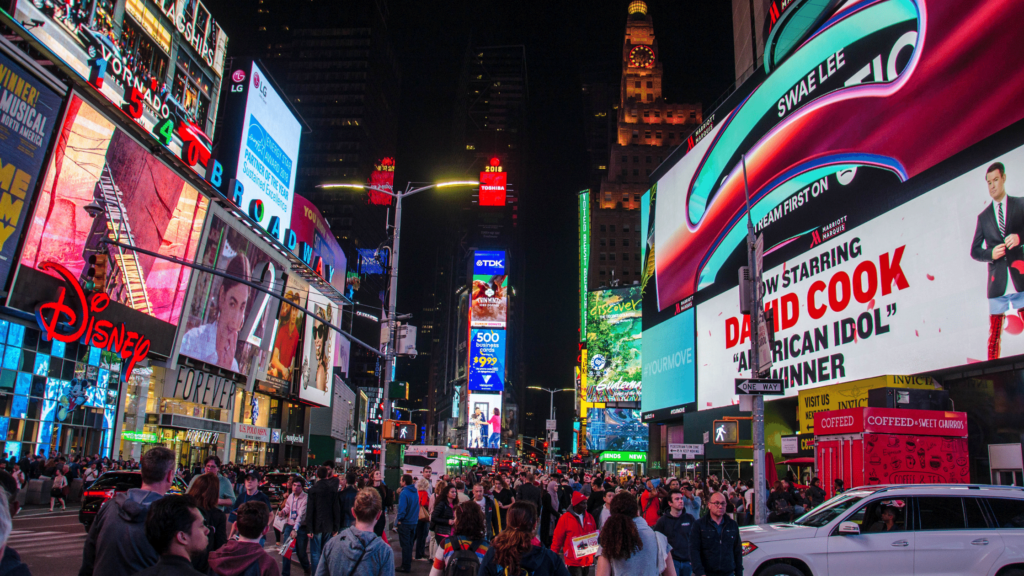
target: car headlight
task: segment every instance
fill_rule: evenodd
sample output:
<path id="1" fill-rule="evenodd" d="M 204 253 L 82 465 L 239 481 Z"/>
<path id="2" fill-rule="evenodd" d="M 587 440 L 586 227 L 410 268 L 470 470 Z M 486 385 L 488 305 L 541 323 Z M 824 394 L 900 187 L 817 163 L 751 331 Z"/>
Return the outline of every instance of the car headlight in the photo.
<path id="1" fill-rule="evenodd" d="M 756 545 L 748 541 L 744 541 L 742 544 L 742 556 L 745 556 L 757 549 Z"/>

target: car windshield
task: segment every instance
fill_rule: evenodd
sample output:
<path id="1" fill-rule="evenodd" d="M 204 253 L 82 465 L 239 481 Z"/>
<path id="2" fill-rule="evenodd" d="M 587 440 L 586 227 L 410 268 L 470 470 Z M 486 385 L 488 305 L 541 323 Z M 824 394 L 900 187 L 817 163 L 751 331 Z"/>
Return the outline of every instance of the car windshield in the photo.
<path id="1" fill-rule="evenodd" d="M 126 491 L 133 488 L 141 488 L 142 484 L 141 478 L 141 474 L 121 473 L 105 473 L 90 486 L 91 489 L 109 489 L 113 488 L 117 491 Z"/>
<path id="2" fill-rule="evenodd" d="M 849 510 L 858 502 L 865 497 L 871 495 L 873 491 L 849 491 L 836 496 L 814 509 L 795 520 L 793 524 L 817 528 L 827 525 L 836 518 Z"/>

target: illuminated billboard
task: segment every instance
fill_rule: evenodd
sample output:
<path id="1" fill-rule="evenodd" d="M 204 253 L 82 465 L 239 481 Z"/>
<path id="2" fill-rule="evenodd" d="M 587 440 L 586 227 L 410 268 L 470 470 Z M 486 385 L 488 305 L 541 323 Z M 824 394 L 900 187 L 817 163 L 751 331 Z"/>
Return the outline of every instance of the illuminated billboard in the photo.
<path id="1" fill-rule="evenodd" d="M 345 254 L 331 231 L 329 226 L 319 209 L 303 196 L 294 195 L 290 225 L 290 231 L 294 236 L 289 235 L 287 244 L 294 244 L 293 252 L 326 282 L 330 284 L 340 293 L 345 293 L 347 261 Z"/>
<path id="2" fill-rule="evenodd" d="M 28 226 L 20 262 L 24 267 L 38 270 L 41 262 L 57 262 L 86 283 L 90 267 L 94 271 L 97 289 L 106 293 L 113 301 L 177 327 L 192 273 L 192 268 L 130 249 L 136 247 L 168 257 L 192 262 L 196 257 L 210 201 L 78 95 L 71 96 L 57 143 L 41 186 L 34 214 Z M 115 241 L 125 246 L 106 245 L 105 240 Z"/>
<path id="3" fill-rule="evenodd" d="M 62 97 L 5 55 L 0 53 L 0 109 L 3 113 L 4 138 L 0 139 L 0 228 L 0 286 L 6 286 L 8 276 L 17 259 L 17 246 L 23 229 L 28 218 L 40 174 L 60 111 Z"/>
<path id="4" fill-rule="evenodd" d="M 580 319 L 579 338 L 580 342 L 585 342 L 587 333 L 587 301 L 590 242 L 590 211 L 589 204 L 590 198 L 589 189 L 579 193 L 578 198 L 579 224 L 579 309 Z"/>
<path id="5" fill-rule="evenodd" d="M 501 443 L 502 415 L 502 399 L 500 393 L 477 393 L 471 392 L 468 397 L 467 432 L 467 448 L 471 449 L 480 448 L 488 448 L 495 449 L 499 448 Z"/>
<path id="6" fill-rule="evenodd" d="M 699 356 L 697 406 L 702 409 L 732 404 L 734 378 L 748 375 L 749 320 L 738 311 L 737 268 L 746 264 L 745 186 L 749 188 L 756 233 L 764 235 L 764 306 L 774 311 L 775 335 L 772 376 L 786 381 L 786 395 L 795 396 L 800 390 L 884 374 L 914 374 L 1024 353 L 1018 291 L 1024 291 L 1024 254 L 1017 243 L 1018 197 L 1024 195 L 1011 176 L 1024 167 L 1024 102 L 999 95 L 1024 89 L 1024 54 L 1012 47 L 1012 31 L 963 26 L 963 22 L 979 21 L 996 5 L 1002 19 L 1024 17 L 1024 6 L 1014 2 L 950 5 L 932 0 L 890 0 L 849 6 L 829 20 L 752 90 L 742 91 L 723 106 L 716 122 L 687 153 L 676 153 L 652 176 L 658 181 L 654 220 L 655 293 L 659 312 L 671 311 L 687 301 L 694 303 Z M 969 87 L 998 77 L 999 90 L 978 92 Z M 784 18 L 771 33 L 783 34 Z M 746 157 L 746 185 L 740 155 Z"/>
<path id="7" fill-rule="evenodd" d="M 315 317 L 308 316 L 305 325 L 303 366 L 300 373 L 299 398 L 304 401 L 322 406 L 330 406 L 333 389 L 334 349 L 337 332 Z M 315 289 L 310 286 L 307 309 L 313 314 L 332 324 L 337 325 L 341 315 L 337 306 Z"/>
<path id="8" fill-rule="evenodd" d="M 288 275 L 284 298 L 280 304 L 274 343 L 267 366 L 266 375 L 267 380 L 280 386 L 289 388 L 295 373 L 301 368 L 303 363 L 297 352 L 299 343 L 302 337 L 304 324 L 306 316 L 305 312 L 309 284 L 294 275 Z"/>
<path id="9" fill-rule="evenodd" d="M 479 206 L 504 206 L 506 202 L 507 173 L 503 172 L 480 172 L 479 195 Z"/>
<path id="10" fill-rule="evenodd" d="M 228 38 L 205 6 L 197 0 L 162 0 L 158 2 L 131 0 L 121 3 L 105 1 L 71 0 L 64 2 L 17 0 L 13 5 L 13 20 L 25 24 L 15 32 L 33 38 L 54 54 L 59 65 L 77 75 L 124 112 L 123 118 L 139 124 L 158 142 L 170 150 L 199 174 L 206 175 L 212 148 L 212 137 Z"/>
<path id="11" fill-rule="evenodd" d="M 281 295 L 285 288 L 282 266 L 256 245 L 251 236 L 232 227 L 218 213 L 213 215 L 200 262 L 203 266 L 224 272 L 228 278 L 197 271 L 186 322 L 181 327 L 180 354 L 234 372 L 248 376 L 251 369 L 262 361 L 264 349 L 268 353 L 273 342 L 271 335 L 279 300 L 238 281 L 244 279 L 260 284 L 268 291 Z"/>
<path id="12" fill-rule="evenodd" d="M 590 292 L 588 296 L 588 328 L 587 337 L 588 367 L 587 400 L 591 402 L 641 401 L 641 296 L 642 292 L 639 286 L 632 287 Z"/>
<path id="13" fill-rule="evenodd" d="M 648 424 L 641 422 L 640 411 L 631 409 L 609 408 L 592 408 L 587 411 L 586 444 L 587 451 L 602 451 L 606 450 L 646 452 L 648 448 Z"/>
<path id="14" fill-rule="evenodd" d="M 374 168 L 367 182 L 368 186 L 373 187 L 367 190 L 368 194 L 368 203 L 376 205 L 391 205 L 393 197 L 387 193 L 393 193 L 393 189 L 395 165 L 395 160 L 391 157 L 386 157 L 375 163 Z"/>
<path id="15" fill-rule="evenodd" d="M 643 332 L 642 365 L 643 394 L 641 400 L 641 407 L 645 422 L 679 414 L 679 407 L 696 402 L 696 374 L 695 319 L 692 307 Z"/>
<path id="16" fill-rule="evenodd" d="M 506 331 L 496 329 L 475 329 L 470 330 L 469 391 L 478 391 L 499 392 L 504 389 L 505 371 L 505 349 Z"/>
<path id="17" fill-rule="evenodd" d="M 483 328 L 505 328 L 506 324 L 508 300 L 507 293 L 507 283 L 508 279 L 506 261 L 506 253 L 502 251 L 475 251 L 473 256 L 472 299 L 470 312 L 471 318 L 471 326 Z"/>
<path id="18" fill-rule="evenodd" d="M 223 193 L 245 212 L 271 236 L 282 241 L 286 240 L 284 232 L 291 225 L 297 162 L 302 126 L 290 106 L 278 92 L 276 86 L 263 69 L 253 60 L 236 60 L 230 75 L 231 87 L 225 100 L 224 129 L 217 158 L 223 166 L 224 174 L 220 188 Z"/>

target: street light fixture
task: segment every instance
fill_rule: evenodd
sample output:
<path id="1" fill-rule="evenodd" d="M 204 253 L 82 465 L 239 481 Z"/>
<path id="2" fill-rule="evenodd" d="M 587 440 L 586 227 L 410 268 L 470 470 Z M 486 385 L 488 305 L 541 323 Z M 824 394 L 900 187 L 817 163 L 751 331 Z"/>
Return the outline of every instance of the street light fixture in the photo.
<path id="1" fill-rule="evenodd" d="M 553 397 L 556 392 L 575 392 L 574 388 L 553 389 L 549 389 L 537 386 L 527 386 L 528 389 L 536 390 L 546 392 L 548 392 L 550 396 L 550 420 L 555 420 L 555 416 L 553 404 Z M 548 454 L 550 457 L 551 442 L 549 438 L 548 443 L 549 447 Z M 550 431 L 545 430 L 546 437 L 550 438 Z"/>
<path id="2" fill-rule="evenodd" d="M 389 336 L 385 354 L 385 364 L 382 397 L 382 414 L 391 415 L 389 392 L 389 386 L 394 377 L 395 361 L 395 352 L 397 289 L 402 208 L 402 200 L 406 197 L 434 188 L 458 186 L 479 186 L 479 181 L 450 181 L 433 183 L 417 188 L 412 188 L 413 182 L 408 183 L 405 191 L 396 192 L 379 187 L 364 184 L 348 183 L 322 184 L 317 188 L 326 189 L 346 188 L 350 189 L 373 190 L 394 198 L 396 202 L 389 288 L 388 315 L 387 319 Z M 386 471 L 385 461 L 386 447 L 385 439 L 381 438 L 381 447 L 380 470 L 383 478 Z"/>

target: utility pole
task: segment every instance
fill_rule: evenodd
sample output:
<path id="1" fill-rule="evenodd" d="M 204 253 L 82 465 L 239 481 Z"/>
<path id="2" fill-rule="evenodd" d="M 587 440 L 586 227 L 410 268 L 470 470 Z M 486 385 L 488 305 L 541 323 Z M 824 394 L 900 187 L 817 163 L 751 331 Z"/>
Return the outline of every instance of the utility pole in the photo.
<path id="1" fill-rule="evenodd" d="M 747 284 L 747 289 L 752 290 L 749 316 L 751 343 L 750 360 L 751 378 L 758 378 L 760 374 L 759 365 L 759 337 L 760 323 L 763 313 L 763 296 L 761 290 L 762 273 L 760 260 L 761 250 L 757 245 L 752 220 L 750 199 L 744 154 L 741 158 L 746 203 L 747 221 L 747 251 L 750 280 Z M 767 522 L 764 427 L 764 402 L 763 395 L 753 395 L 752 418 L 755 524 L 763 524 Z"/>

